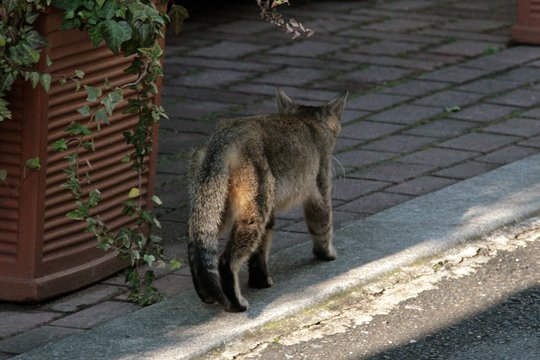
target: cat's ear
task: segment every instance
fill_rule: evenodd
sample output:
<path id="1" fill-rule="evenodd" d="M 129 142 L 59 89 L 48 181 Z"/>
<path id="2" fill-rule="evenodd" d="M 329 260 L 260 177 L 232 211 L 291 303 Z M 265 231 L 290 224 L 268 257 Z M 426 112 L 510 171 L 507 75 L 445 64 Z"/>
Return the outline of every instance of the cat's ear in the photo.
<path id="1" fill-rule="evenodd" d="M 281 88 L 277 87 L 276 88 L 276 94 L 278 109 L 278 113 L 283 114 L 289 114 L 294 113 L 295 109 L 296 111 L 297 106 L 294 102 Z"/>
<path id="2" fill-rule="evenodd" d="M 327 113 L 331 116 L 338 117 L 336 118 L 341 119 L 345 106 L 346 101 L 348 96 L 348 92 L 346 91 L 339 94 L 334 98 L 327 103 L 325 107 L 326 107 Z"/>

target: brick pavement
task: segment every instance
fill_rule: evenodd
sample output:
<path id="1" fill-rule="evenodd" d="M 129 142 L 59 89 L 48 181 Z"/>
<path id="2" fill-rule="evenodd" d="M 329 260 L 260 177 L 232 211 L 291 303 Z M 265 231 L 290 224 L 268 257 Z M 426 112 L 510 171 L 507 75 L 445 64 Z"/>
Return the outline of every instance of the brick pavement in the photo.
<path id="1" fill-rule="evenodd" d="M 319 1 L 293 0 L 291 8 L 283 10 L 317 31 L 313 38 L 293 41 L 259 19 L 253 1 L 206 7 L 193 12 L 181 36 L 167 38 L 164 103 L 171 119 L 162 121 L 156 190 L 165 204 L 158 211 L 162 223 L 167 256 L 177 256 L 185 263 L 185 244 L 187 203 L 185 165 L 189 148 L 203 140 L 219 118 L 274 111 L 274 86 L 281 85 L 294 97 L 310 103 L 326 99 L 347 88 L 351 93 L 336 154 L 334 201 L 336 227 L 462 180 L 485 172 L 540 151 L 540 48 L 524 46 L 507 47 L 515 14 L 515 0 L 475 1 L 467 0 Z M 126 300 L 126 290 L 120 275 L 101 283 L 44 304 L 34 305 L 0 304 L 0 349 L 0 360 L 76 332 L 80 332 L 138 308 Z M 309 240 L 299 210 L 277 216 L 274 251 Z M 191 287 L 189 272 L 185 267 L 173 273 L 160 271 L 156 285 L 169 296 Z"/>

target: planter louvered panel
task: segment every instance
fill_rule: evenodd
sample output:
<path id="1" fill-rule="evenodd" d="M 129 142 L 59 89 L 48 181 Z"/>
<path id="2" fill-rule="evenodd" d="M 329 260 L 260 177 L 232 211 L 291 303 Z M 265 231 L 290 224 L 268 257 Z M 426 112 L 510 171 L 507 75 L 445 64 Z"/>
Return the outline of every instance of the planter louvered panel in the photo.
<path id="1" fill-rule="evenodd" d="M 112 253 L 106 253 L 96 247 L 96 242 L 92 235 L 85 232 L 86 223 L 69 219 L 65 214 L 75 208 L 71 194 L 61 186 L 65 180 L 66 154 L 53 152 L 52 143 L 65 136 L 64 129 L 74 121 L 88 122 L 76 110 L 87 103 L 85 91 L 75 92 L 75 84 L 69 82 L 61 87 L 59 79 L 55 77 L 48 95 L 41 89 L 34 90 L 27 84 L 21 84 L 12 94 L 11 108 L 15 119 L 0 124 L 0 169 L 8 170 L 7 186 L 0 186 L 0 300 L 36 301 L 79 288 L 113 274 L 123 266 Z M 86 160 L 90 162 L 92 183 L 85 185 L 88 190 L 96 188 L 102 192 L 102 201 L 94 212 L 102 217 L 113 230 L 133 223 L 132 219 L 122 215 L 121 210 L 130 188 L 138 185 L 138 176 L 129 165 L 119 161 L 130 152 L 122 133 L 130 129 L 138 121 L 135 116 L 122 114 L 125 103 L 120 105 L 110 124 L 101 126 L 101 131 L 93 138 L 97 152 L 80 151 L 81 173 L 88 171 Z M 51 73 L 71 76 L 76 69 L 87 73 L 83 81 L 84 85 L 101 86 L 106 79 L 115 87 L 133 82 L 137 78 L 124 72 L 132 59 L 114 55 L 104 45 L 95 50 L 85 34 L 78 31 L 60 31 L 61 15 L 52 13 L 40 21 L 41 30 L 50 45 L 44 52 L 53 62 Z M 151 169 L 142 176 L 143 194 L 147 197 L 152 195 L 156 150 L 148 161 Z M 41 171 L 33 172 L 24 169 L 25 160 L 38 155 L 42 161 Z M 42 71 L 46 66 L 43 60 L 39 67 Z M 90 128 L 95 129 L 95 124 L 88 124 Z M 23 182 L 25 172 L 29 175 Z M 18 191 L 9 190 L 19 187 Z"/>
<path id="2" fill-rule="evenodd" d="M 519 43 L 540 44 L 540 0 L 518 0 L 517 5 L 517 20 L 512 29 L 512 40 Z"/>
<path id="3" fill-rule="evenodd" d="M 540 17 L 540 0 L 530 0 L 530 11 L 533 16 L 535 16 Z"/>
<path id="4" fill-rule="evenodd" d="M 11 264 L 12 267 L 17 259 L 17 243 L 19 228 L 18 219 L 19 215 L 18 211 L 20 202 L 20 190 L 18 190 L 18 184 L 22 181 L 23 175 L 20 165 L 22 161 L 21 155 L 22 151 L 22 123 L 8 120 L 0 123 L 0 154 L 6 154 L 0 157 L 0 169 L 6 170 L 8 175 L 6 181 L 0 185 L 0 263 Z M 22 113 L 23 105 L 20 101 L 11 106 L 12 114 L 14 118 L 19 118 Z M 15 87 L 12 92 L 12 97 L 15 98 L 22 96 L 22 87 Z"/>

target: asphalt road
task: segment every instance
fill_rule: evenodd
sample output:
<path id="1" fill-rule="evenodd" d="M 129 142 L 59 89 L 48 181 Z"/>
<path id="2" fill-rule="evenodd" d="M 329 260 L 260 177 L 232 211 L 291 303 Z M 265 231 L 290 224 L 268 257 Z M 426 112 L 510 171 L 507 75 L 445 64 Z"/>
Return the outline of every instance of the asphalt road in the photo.
<path id="1" fill-rule="evenodd" d="M 540 359 L 540 240 L 536 240 L 523 247 L 488 253 L 484 248 L 469 259 L 444 262 L 435 265 L 433 274 L 407 277 L 400 273 L 384 283 L 333 300 L 324 306 L 267 328 L 238 343 L 214 353 L 215 358 L 257 359 L 491 359 L 533 360 Z M 473 259 L 480 260 L 471 266 L 466 262 Z"/>

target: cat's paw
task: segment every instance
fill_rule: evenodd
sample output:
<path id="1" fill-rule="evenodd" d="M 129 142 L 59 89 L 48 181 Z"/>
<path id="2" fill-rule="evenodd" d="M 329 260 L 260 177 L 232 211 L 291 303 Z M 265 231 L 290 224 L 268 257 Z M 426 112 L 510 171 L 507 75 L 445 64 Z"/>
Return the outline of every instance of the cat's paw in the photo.
<path id="1" fill-rule="evenodd" d="M 314 255 L 320 260 L 326 261 L 330 261 L 335 260 L 337 256 L 337 252 L 333 246 L 330 246 L 330 247 L 326 249 L 314 248 L 313 251 Z"/>
<path id="2" fill-rule="evenodd" d="M 267 288 L 273 286 L 273 282 L 272 278 L 268 276 L 266 277 L 262 277 L 250 276 L 249 278 L 248 285 L 250 288 L 254 288 L 258 289 Z"/>
<path id="3" fill-rule="evenodd" d="M 229 303 L 225 308 L 227 311 L 232 312 L 242 312 L 246 311 L 249 307 L 249 302 L 242 296 L 241 296 L 233 303 Z"/>

